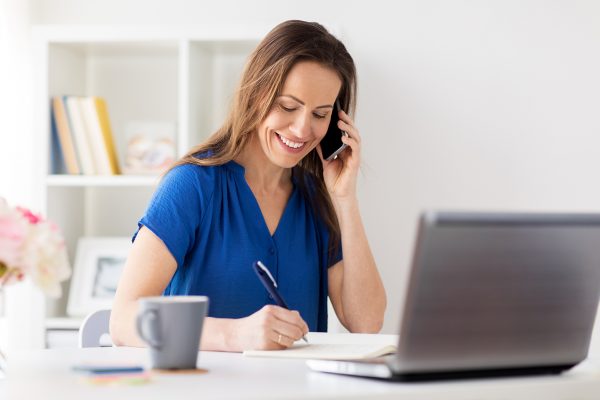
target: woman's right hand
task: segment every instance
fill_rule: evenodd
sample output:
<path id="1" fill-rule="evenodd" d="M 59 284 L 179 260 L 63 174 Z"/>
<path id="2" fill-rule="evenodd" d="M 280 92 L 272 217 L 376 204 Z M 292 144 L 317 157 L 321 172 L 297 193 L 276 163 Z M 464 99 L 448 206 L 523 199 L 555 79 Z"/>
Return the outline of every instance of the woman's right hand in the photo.
<path id="1" fill-rule="evenodd" d="M 278 350 L 287 348 L 292 346 L 295 341 L 301 339 L 308 331 L 308 327 L 305 321 L 301 317 L 298 311 L 293 311 L 274 305 L 266 305 L 262 309 L 247 317 L 235 320 L 231 333 L 233 341 L 232 345 L 240 351 L 253 349 L 256 350 Z"/>

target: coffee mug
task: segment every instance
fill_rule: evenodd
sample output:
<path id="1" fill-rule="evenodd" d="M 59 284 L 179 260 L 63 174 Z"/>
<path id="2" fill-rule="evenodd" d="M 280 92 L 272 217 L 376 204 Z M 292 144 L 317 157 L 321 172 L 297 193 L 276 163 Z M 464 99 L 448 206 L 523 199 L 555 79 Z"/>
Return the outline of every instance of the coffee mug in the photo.
<path id="1" fill-rule="evenodd" d="M 158 369 L 195 369 L 196 367 L 203 322 L 208 310 L 209 300 L 207 296 L 159 296 L 157 297 L 144 297 L 139 300 L 140 306 L 136 321 L 138 334 L 148 345 L 150 349 L 151 363 L 152 367 Z"/>

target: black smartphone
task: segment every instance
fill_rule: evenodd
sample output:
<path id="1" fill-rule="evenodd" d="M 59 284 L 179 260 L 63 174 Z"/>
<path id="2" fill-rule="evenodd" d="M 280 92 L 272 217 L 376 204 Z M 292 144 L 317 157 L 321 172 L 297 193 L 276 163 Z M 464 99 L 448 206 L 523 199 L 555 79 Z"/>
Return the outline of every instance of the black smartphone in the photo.
<path id="1" fill-rule="evenodd" d="M 348 146 L 341 141 L 342 136 L 347 136 L 346 132 L 341 130 L 338 126 L 339 116 L 338 117 L 339 107 L 339 103 L 336 101 L 333 109 L 329 126 L 326 134 L 320 142 L 323 158 L 327 161 L 333 160 Z"/>

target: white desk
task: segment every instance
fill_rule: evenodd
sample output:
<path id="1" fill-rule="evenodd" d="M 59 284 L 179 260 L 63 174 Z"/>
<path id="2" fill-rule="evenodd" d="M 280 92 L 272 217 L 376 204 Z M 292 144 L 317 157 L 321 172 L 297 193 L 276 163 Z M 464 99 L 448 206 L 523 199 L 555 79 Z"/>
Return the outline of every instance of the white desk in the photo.
<path id="1" fill-rule="evenodd" d="M 9 378 L 0 385 L 0 397 L 11 399 L 87 399 L 91 400 L 138 399 L 331 399 L 337 398 L 374 399 L 446 399 L 597 399 L 600 392 L 600 364 L 587 361 L 573 370 L 558 376 L 511 378 L 429 383 L 395 383 L 324 374 L 309 371 L 303 360 L 251 358 L 235 353 L 201 352 L 198 363 L 198 367 L 209 370 L 206 374 L 182 375 L 153 373 L 150 383 L 136 386 L 117 385 L 95 386 L 71 371 L 71 366 L 87 362 L 133 362 L 148 365 L 147 349 L 129 348 L 92 348 L 88 349 L 56 349 L 13 353 L 9 361 Z M 309 334 L 309 340 L 316 343 L 323 340 L 323 335 Z M 366 340 L 363 335 L 352 338 L 358 342 Z M 7 391 L 9 396 L 3 396 L 2 390 Z"/>

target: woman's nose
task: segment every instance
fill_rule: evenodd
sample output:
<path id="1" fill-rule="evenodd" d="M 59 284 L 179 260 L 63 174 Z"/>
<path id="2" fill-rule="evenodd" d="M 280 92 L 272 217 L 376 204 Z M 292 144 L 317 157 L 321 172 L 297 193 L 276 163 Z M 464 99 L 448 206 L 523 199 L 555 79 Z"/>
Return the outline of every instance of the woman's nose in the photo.
<path id="1" fill-rule="evenodd" d="M 305 138 L 310 136 L 312 128 L 311 125 L 311 121 L 310 114 L 304 113 L 300 113 L 290 125 L 290 131 L 299 138 Z"/>

